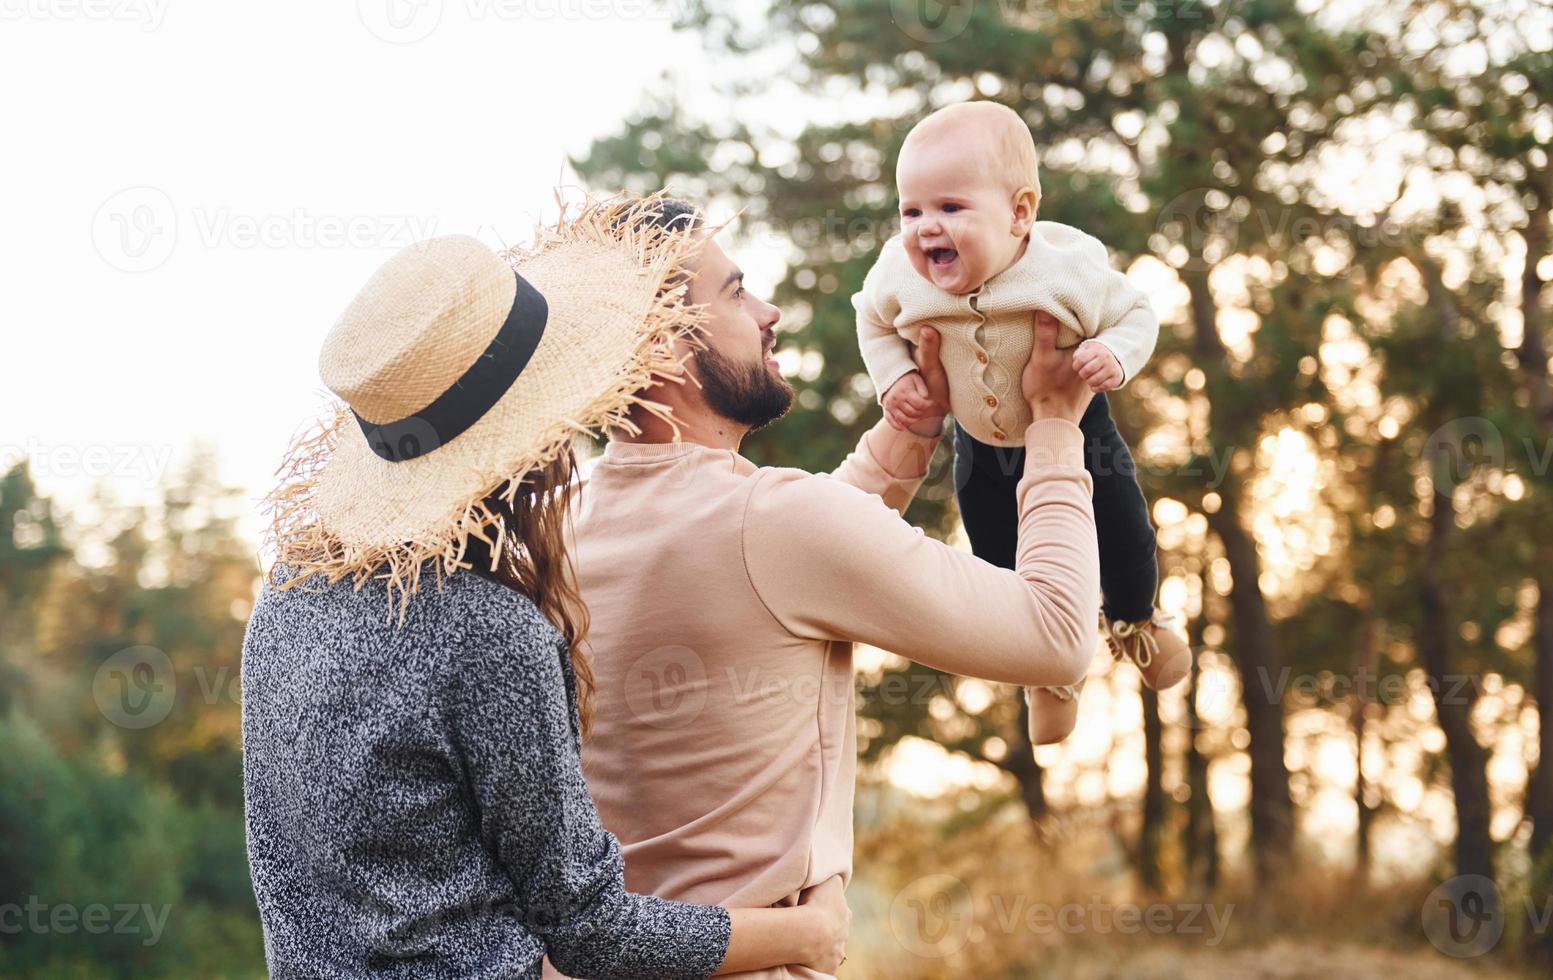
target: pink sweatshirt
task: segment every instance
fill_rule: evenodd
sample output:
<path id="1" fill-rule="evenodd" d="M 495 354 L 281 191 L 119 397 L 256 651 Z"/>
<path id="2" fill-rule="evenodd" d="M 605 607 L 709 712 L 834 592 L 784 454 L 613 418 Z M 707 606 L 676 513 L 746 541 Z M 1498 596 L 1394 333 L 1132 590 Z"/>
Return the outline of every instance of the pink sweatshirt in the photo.
<path id="1" fill-rule="evenodd" d="M 668 898 L 739 908 L 794 904 L 801 890 L 836 875 L 850 880 L 856 746 L 852 642 L 869 643 L 942 670 L 1023 685 L 1069 685 L 1081 677 L 1096 646 L 1099 574 L 1089 475 L 1083 470 L 1081 431 L 1066 421 L 1044 420 L 1026 430 L 1027 464 L 1017 494 L 1022 513 L 1016 572 L 999 568 L 924 535 L 900 517 L 920 483 L 936 442 L 876 425 L 832 475 L 759 467 L 734 452 L 685 443 L 610 443 L 583 490 L 573 554 L 591 622 L 588 640 L 597 682 L 595 730 L 584 751 L 584 770 L 604 824 L 623 844 L 627 888 Z M 766 975 L 812 977 L 813 972 L 794 968 Z"/>

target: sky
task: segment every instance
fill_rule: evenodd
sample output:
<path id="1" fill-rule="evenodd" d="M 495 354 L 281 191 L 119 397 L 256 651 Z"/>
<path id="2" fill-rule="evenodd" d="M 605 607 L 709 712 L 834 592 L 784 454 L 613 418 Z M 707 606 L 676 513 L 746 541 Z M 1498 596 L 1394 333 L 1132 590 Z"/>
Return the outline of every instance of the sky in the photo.
<path id="1" fill-rule="evenodd" d="M 0 470 L 25 457 L 41 487 L 68 507 L 100 482 L 122 499 L 143 499 L 198 439 L 216 449 L 226 478 L 258 497 L 293 432 L 323 405 L 315 358 L 328 328 L 375 268 L 401 246 L 430 235 L 468 232 L 496 246 L 526 241 L 536 218 L 555 215 L 553 187 L 571 178 L 564 161 L 617 126 L 673 66 L 682 86 L 694 85 L 701 41 L 671 30 L 674 0 L 348 0 L 344 2 L 190 3 L 185 0 L 0 0 L 0 83 L 9 94 L 0 109 L 6 152 L 0 190 L 0 263 L 8 271 L 0 298 L 6 369 L 0 389 Z"/>

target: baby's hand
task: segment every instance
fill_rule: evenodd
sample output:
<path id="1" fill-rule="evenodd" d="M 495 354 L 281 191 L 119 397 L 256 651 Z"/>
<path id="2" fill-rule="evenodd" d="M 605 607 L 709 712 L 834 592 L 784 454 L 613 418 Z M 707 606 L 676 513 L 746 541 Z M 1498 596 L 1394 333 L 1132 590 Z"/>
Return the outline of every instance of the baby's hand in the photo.
<path id="1" fill-rule="evenodd" d="M 933 407 L 926 383 L 919 371 L 911 371 L 901 377 L 888 388 L 882 400 L 885 417 L 892 428 L 902 432 L 926 418 Z"/>
<path id="2" fill-rule="evenodd" d="M 1074 369 L 1096 394 L 1118 388 L 1124 379 L 1123 369 L 1114 354 L 1103 344 L 1091 339 L 1081 342 L 1073 356 Z"/>

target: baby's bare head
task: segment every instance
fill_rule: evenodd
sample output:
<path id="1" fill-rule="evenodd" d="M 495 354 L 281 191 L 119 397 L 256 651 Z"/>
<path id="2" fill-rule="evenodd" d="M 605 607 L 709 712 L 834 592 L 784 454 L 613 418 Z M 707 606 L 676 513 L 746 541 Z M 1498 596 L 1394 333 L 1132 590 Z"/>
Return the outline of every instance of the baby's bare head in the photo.
<path id="1" fill-rule="evenodd" d="M 897 182 L 901 180 L 904 171 L 915 166 L 926 156 L 943 154 L 957 157 L 964 166 L 961 171 L 964 181 L 987 180 L 1010 194 L 1024 187 L 1032 187 L 1039 196 L 1038 156 L 1029 128 L 1016 111 L 997 102 L 979 101 L 951 105 L 937 110 L 916 124 L 904 140 L 897 164 Z"/>
<path id="2" fill-rule="evenodd" d="M 973 291 L 1017 260 L 1040 201 L 1038 160 L 1030 130 L 1017 112 L 1001 104 L 983 101 L 957 104 L 940 109 L 919 122 L 905 138 L 897 163 L 897 184 L 901 207 L 903 243 L 918 272 L 941 287 L 958 295 Z"/>

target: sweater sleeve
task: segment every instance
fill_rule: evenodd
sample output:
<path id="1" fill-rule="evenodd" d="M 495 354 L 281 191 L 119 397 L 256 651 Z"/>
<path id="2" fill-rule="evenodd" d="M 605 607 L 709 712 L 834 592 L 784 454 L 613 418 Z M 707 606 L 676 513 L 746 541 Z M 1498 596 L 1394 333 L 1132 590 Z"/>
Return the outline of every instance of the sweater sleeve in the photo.
<path id="1" fill-rule="evenodd" d="M 925 437 L 895 430 L 881 419 L 862 436 L 857 446 L 831 475 L 837 480 L 879 497 L 890 507 L 903 514 L 911 502 L 928 471 L 939 437 Z"/>
<path id="2" fill-rule="evenodd" d="M 853 296 L 859 349 L 867 371 L 876 389 L 876 400 L 882 404 L 883 396 L 893 383 L 916 368 L 907 340 L 895 330 L 888 306 L 886 285 L 891 279 L 890 268 L 893 264 L 890 251 L 892 243 L 887 243 L 879 259 L 866 276 L 862 289 Z"/>
<path id="3" fill-rule="evenodd" d="M 1020 514 L 1016 569 L 1003 569 L 921 534 L 877 498 L 833 478 L 775 469 L 761 476 L 751 493 L 744 529 L 745 562 L 752 584 L 773 617 L 794 636 L 870 643 L 936 669 L 1027 686 L 1076 684 L 1086 670 L 1096 646 L 1099 593 L 1098 551 L 1091 499 L 1091 479 L 1082 466 L 1082 435 L 1077 427 L 1060 419 L 1034 422 L 1025 432 L 1026 466 L 1016 492 Z"/>
<path id="4" fill-rule="evenodd" d="M 1124 384 L 1141 371 L 1151 357 L 1158 339 L 1159 321 L 1146 295 L 1131 284 L 1126 275 L 1112 267 L 1106 246 L 1091 235 L 1065 225 L 1058 225 L 1069 237 L 1070 255 L 1088 267 L 1081 278 L 1089 294 L 1075 311 L 1083 322 L 1084 334 L 1103 344 L 1115 355 L 1123 370 Z M 1045 232 L 1049 237 L 1054 232 L 1049 225 Z"/>
<path id="5" fill-rule="evenodd" d="M 617 839 L 603 828 L 581 771 L 579 745 L 572 726 L 573 710 L 560 660 L 565 650 L 535 624 L 496 617 L 484 624 L 470 623 L 470 644 L 462 653 L 474 661 L 450 698 L 450 730 L 465 768 L 485 841 L 513 881 L 524 924 L 544 942 L 551 961 L 567 975 L 595 977 L 700 977 L 712 974 L 726 954 L 732 927 L 726 910 L 628 893 L 624 887 L 623 857 Z"/>

